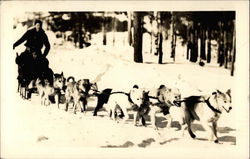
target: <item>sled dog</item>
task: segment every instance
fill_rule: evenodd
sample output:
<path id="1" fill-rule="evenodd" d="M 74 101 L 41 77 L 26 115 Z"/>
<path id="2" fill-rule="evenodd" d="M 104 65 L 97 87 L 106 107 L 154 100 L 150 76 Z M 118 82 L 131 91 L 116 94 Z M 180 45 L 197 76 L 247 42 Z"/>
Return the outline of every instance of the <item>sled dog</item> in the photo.
<path id="1" fill-rule="evenodd" d="M 184 127 L 182 127 L 184 133 L 185 128 L 187 128 L 189 133 L 192 138 L 194 138 L 197 136 L 192 132 L 191 127 L 191 123 L 195 120 L 200 121 L 205 130 L 207 131 L 209 135 L 208 139 L 215 142 L 216 143 L 218 143 L 217 130 L 217 122 L 223 112 L 225 112 L 229 113 L 232 108 L 231 103 L 231 91 L 229 90 L 226 92 L 222 92 L 218 90 L 217 91 L 207 98 L 204 96 L 191 96 L 184 99 L 181 103 L 181 109 L 183 113 L 183 123 Z M 212 127 L 210 129 L 210 123 Z"/>
<path id="2" fill-rule="evenodd" d="M 67 79 L 67 83 L 65 93 L 65 97 L 66 101 L 65 105 L 66 105 L 65 111 L 68 111 L 68 108 L 71 101 L 73 102 L 73 112 L 76 113 L 76 107 L 79 106 L 80 106 L 82 112 L 86 111 L 87 99 L 89 96 L 89 91 L 93 89 L 97 89 L 97 87 L 96 83 L 92 84 L 89 81 L 89 79 L 81 79 L 77 81 L 75 81 L 74 76 L 73 78 L 72 76 Z"/>
<path id="3" fill-rule="evenodd" d="M 59 109 L 59 98 L 63 90 L 65 79 L 63 73 L 63 71 L 61 74 L 55 73 L 57 74 L 53 74 L 53 72 L 50 68 L 49 71 L 50 77 L 52 73 L 52 79 L 51 79 L 47 77 L 42 76 L 37 78 L 36 83 L 37 90 L 41 98 L 41 104 L 47 106 L 51 103 L 49 99 L 50 96 L 54 96 L 55 100 L 55 102 Z"/>
<path id="4" fill-rule="evenodd" d="M 156 113 L 162 113 L 165 115 L 166 115 L 168 121 L 167 126 L 169 128 L 171 124 L 172 120 L 172 119 L 171 115 L 169 111 L 170 107 L 175 106 L 181 106 L 175 101 L 179 101 L 181 97 L 181 95 L 179 89 L 175 88 L 168 88 L 164 85 L 160 85 L 156 92 L 156 95 L 152 95 L 151 91 L 150 93 L 149 91 L 149 101 L 148 105 L 145 106 L 150 108 L 149 109 L 149 110 L 144 113 L 142 113 L 140 111 L 137 113 L 141 113 L 142 118 L 143 119 L 147 115 L 151 116 L 150 117 L 151 123 L 154 129 L 157 129 L 156 120 Z"/>
<path id="5" fill-rule="evenodd" d="M 115 113 L 118 108 L 121 109 L 121 110 L 124 115 L 124 119 L 126 120 L 129 118 L 128 113 L 128 109 L 133 110 L 135 106 L 136 107 L 140 107 L 143 103 L 145 100 L 145 94 L 146 92 L 142 89 L 137 88 L 139 87 L 135 87 L 131 89 L 128 94 L 123 92 L 111 92 L 106 108 L 111 116 L 111 119 L 115 119 Z M 134 111 L 134 124 L 136 120 L 137 111 Z"/>

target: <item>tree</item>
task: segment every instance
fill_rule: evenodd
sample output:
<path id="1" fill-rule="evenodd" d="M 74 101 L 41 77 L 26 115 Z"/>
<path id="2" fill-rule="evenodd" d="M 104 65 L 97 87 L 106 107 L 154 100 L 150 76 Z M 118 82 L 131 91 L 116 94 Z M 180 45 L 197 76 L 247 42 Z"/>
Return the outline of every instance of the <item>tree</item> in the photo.
<path id="1" fill-rule="evenodd" d="M 140 63 L 144 62 L 143 61 L 142 52 L 142 13 L 140 12 L 134 12 L 134 61 Z"/>
<path id="2" fill-rule="evenodd" d="M 175 31 L 176 33 L 175 26 L 175 19 L 174 12 L 172 12 L 171 20 L 172 26 L 172 33 L 171 48 L 171 59 L 172 57 L 174 62 L 175 60 L 175 55 L 176 41 L 176 36 Z"/>
<path id="3" fill-rule="evenodd" d="M 207 45 L 207 63 L 210 63 L 211 61 L 211 30 L 212 29 L 208 28 L 207 33 L 208 40 Z"/>
<path id="4" fill-rule="evenodd" d="M 106 45 L 107 44 L 107 40 L 106 29 L 106 19 L 105 12 L 103 12 L 103 21 L 102 25 L 103 39 L 103 45 Z"/>
<path id="5" fill-rule="evenodd" d="M 150 22 L 154 20 L 154 19 L 156 20 L 157 28 L 157 34 L 156 38 L 155 43 L 157 46 L 154 54 L 159 56 L 158 61 L 159 64 L 162 64 L 163 62 L 163 34 L 165 31 L 165 35 L 168 35 L 168 33 L 167 33 L 170 28 L 171 18 L 171 13 L 169 12 L 153 12 L 148 14 L 150 17 Z M 154 35 L 153 30 L 151 30 L 151 39 L 153 35 Z M 165 36 L 167 37 L 169 36 Z"/>
<path id="6" fill-rule="evenodd" d="M 192 25 L 190 33 L 191 38 L 189 39 L 191 39 L 190 44 L 191 42 L 191 47 L 190 51 L 191 49 L 190 60 L 192 62 L 197 62 L 198 54 L 198 39 L 197 26 L 197 22 L 194 20 L 192 24 Z"/>
<path id="7" fill-rule="evenodd" d="M 160 64 L 164 63 L 162 62 L 163 58 L 163 52 L 162 48 L 163 38 L 162 31 L 163 33 L 162 18 L 162 12 L 159 12 L 158 16 L 159 16 L 158 20 L 159 18 L 159 48 L 158 46 L 159 54 L 159 58 L 158 63 Z"/>
<path id="8" fill-rule="evenodd" d="M 133 14 L 131 12 L 127 12 L 128 18 L 128 25 L 127 29 L 128 31 L 128 43 L 130 47 L 132 44 L 132 30 L 131 32 L 132 24 L 131 14 Z"/>
<path id="9" fill-rule="evenodd" d="M 112 20 L 112 25 L 113 39 L 113 47 L 115 44 L 115 32 L 117 32 L 117 27 L 116 29 L 117 25 L 116 27 L 117 24 L 116 15 L 117 14 L 119 13 L 113 13 Z"/>
<path id="10" fill-rule="evenodd" d="M 236 40 L 235 25 L 235 19 L 233 22 L 233 27 L 234 25 L 233 29 L 234 27 L 233 34 L 232 48 L 231 52 L 232 50 L 232 59 L 231 72 L 231 76 L 235 75 L 234 74 L 234 66 L 236 55 Z"/>
<path id="11" fill-rule="evenodd" d="M 200 30 L 200 57 L 202 60 L 206 60 L 206 49 L 205 51 L 206 45 L 206 34 L 205 25 L 204 27 L 201 23 Z"/>

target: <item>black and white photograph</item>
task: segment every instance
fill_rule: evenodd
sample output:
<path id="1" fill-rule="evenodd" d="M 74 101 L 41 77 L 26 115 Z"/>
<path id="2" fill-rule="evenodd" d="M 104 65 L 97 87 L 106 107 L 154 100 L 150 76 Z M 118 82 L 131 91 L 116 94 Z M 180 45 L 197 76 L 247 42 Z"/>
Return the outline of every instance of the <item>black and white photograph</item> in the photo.
<path id="1" fill-rule="evenodd" d="M 221 158 L 232 159 L 249 157 L 249 1 L 88 1 L 2 1 L 1 6 L 1 25 L 0 29 L 1 49 L 1 158 L 144 158 Z"/>

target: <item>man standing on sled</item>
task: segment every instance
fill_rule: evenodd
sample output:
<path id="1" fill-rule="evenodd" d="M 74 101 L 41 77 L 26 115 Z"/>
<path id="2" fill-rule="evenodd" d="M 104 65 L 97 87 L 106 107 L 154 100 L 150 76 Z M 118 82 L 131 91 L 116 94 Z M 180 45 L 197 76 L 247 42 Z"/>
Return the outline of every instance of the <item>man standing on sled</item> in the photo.
<path id="1" fill-rule="evenodd" d="M 42 21 L 38 20 L 35 20 L 34 27 L 26 31 L 22 37 L 14 43 L 13 48 L 14 49 L 25 41 L 27 42 L 24 44 L 26 47 L 25 51 L 19 56 L 17 56 L 16 61 L 18 65 L 19 73 L 18 79 L 20 84 L 27 88 L 32 89 L 33 85 L 34 87 L 34 82 L 37 77 L 42 74 L 42 71 L 44 71 L 48 68 L 49 62 L 46 57 L 48 55 L 50 48 L 50 44 L 47 36 L 45 32 L 42 28 Z M 45 48 L 43 53 L 43 55 L 41 50 L 45 45 Z M 25 81 L 24 85 L 21 81 Z M 20 78 L 20 74 L 21 72 L 22 76 Z"/>
<path id="2" fill-rule="evenodd" d="M 14 43 L 13 48 L 14 49 L 18 46 L 25 41 L 27 42 L 24 44 L 26 47 L 25 53 L 26 52 L 30 52 L 30 49 L 33 48 L 38 51 L 37 52 L 38 56 L 41 56 L 45 57 L 48 55 L 50 48 L 50 44 L 47 36 L 45 32 L 42 28 L 42 23 L 40 20 L 36 20 L 34 24 L 35 24 L 35 27 L 31 29 L 30 29 L 18 40 Z M 45 48 L 43 55 L 42 53 L 41 50 L 44 44 Z"/>

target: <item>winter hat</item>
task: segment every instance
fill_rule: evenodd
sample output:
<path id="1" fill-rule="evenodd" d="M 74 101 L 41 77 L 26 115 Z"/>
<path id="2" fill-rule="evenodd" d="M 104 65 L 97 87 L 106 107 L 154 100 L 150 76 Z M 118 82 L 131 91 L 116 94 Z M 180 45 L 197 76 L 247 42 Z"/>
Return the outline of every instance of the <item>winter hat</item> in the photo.
<path id="1" fill-rule="evenodd" d="M 36 19 L 34 23 L 36 25 L 38 22 L 42 28 L 42 21 L 37 19 Z"/>

